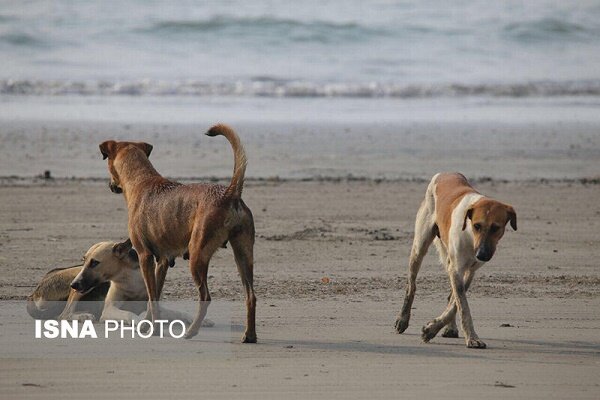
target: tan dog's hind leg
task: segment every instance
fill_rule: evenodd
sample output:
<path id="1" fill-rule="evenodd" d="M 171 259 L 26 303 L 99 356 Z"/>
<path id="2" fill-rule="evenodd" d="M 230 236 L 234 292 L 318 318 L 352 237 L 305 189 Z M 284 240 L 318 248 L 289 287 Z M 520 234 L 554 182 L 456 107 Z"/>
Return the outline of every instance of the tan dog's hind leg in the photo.
<path id="1" fill-rule="evenodd" d="M 416 291 L 416 279 L 422 263 L 423 259 L 436 236 L 436 226 L 433 220 L 433 216 L 432 199 L 427 198 L 430 197 L 429 190 L 425 199 L 422 203 L 417 215 L 415 226 L 415 233 L 409 261 L 409 273 L 406 292 L 402 309 L 395 323 L 395 328 L 398 333 L 402 333 L 408 328 L 411 313 L 411 309 Z"/>
<path id="2" fill-rule="evenodd" d="M 255 327 L 256 298 L 253 286 L 253 256 L 254 234 L 247 232 L 243 232 L 230 240 L 231 245 L 233 249 L 236 262 L 238 269 L 245 291 L 246 298 L 247 316 L 246 329 L 241 341 L 244 343 L 256 343 L 257 337 Z"/>
<path id="3" fill-rule="evenodd" d="M 444 333 L 448 332 L 453 327 L 455 334 L 454 336 L 448 336 L 443 334 L 444 337 L 458 337 L 458 330 L 456 326 L 456 321 L 457 305 L 451 292 L 446 309 L 440 316 L 431 321 L 422 328 L 422 338 L 424 342 L 428 342 L 435 337 L 442 328 L 447 325 L 446 329 Z M 471 270 L 467 270 L 464 275 L 464 282 L 465 292 L 467 291 L 472 281 L 474 274 Z"/>

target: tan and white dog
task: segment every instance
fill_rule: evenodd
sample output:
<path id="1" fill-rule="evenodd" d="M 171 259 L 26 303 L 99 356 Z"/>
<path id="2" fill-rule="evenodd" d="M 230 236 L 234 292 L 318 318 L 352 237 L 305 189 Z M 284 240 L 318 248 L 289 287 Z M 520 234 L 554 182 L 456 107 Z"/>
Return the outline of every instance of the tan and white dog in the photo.
<path id="1" fill-rule="evenodd" d="M 422 330 L 422 340 L 428 343 L 443 327 L 448 326 L 442 336 L 449 337 L 459 337 L 455 320 L 457 309 L 460 315 L 467 348 L 485 348 L 486 344 L 478 337 L 474 329 L 466 294 L 476 271 L 492 258 L 499 240 L 503 235 L 508 222 L 515 231 L 517 227 L 517 216 L 513 207 L 482 195 L 473 188 L 461 173 L 440 173 L 433 177 L 427 189 L 426 194 L 417 214 L 415 226 L 415 234 L 409 262 L 409 273 L 406 294 L 401 312 L 396 321 L 395 328 L 398 333 L 402 333 L 408 328 L 416 287 L 416 278 L 425 255 L 434 239 L 442 264 L 446 267 L 452 290 L 446 310 L 438 317 L 428 323 Z"/>
<path id="2" fill-rule="evenodd" d="M 144 319 L 138 315 L 145 312 L 148 298 L 136 251 L 132 247 L 130 239 L 120 243 L 107 241 L 94 244 L 83 257 L 83 265 L 60 270 L 54 270 L 45 276 L 29 299 L 28 312 L 35 318 L 52 318 L 58 315 L 52 315 L 50 308 L 56 309 L 57 305 L 66 304 L 57 319 L 96 319 L 96 309 L 101 305 L 100 321 L 109 320 L 119 320 L 128 323 Z M 162 318 L 169 320 L 179 319 L 187 323 L 192 321 L 187 314 L 164 308 Z M 210 320 L 204 319 L 204 326 L 214 325 Z"/>

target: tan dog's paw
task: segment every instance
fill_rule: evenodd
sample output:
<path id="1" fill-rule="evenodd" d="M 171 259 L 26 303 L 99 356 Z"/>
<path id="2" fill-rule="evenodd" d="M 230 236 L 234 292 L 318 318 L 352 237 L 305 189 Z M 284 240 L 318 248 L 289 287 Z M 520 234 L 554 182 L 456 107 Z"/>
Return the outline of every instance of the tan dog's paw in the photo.
<path id="1" fill-rule="evenodd" d="M 437 330 L 434 323 L 432 321 L 422 328 L 422 333 L 421 337 L 423 341 L 423 342 L 427 343 L 428 342 L 436 336 L 439 331 L 439 327 Z"/>
<path id="2" fill-rule="evenodd" d="M 471 348 L 484 349 L 487 347 L 485 343 L 481 340 L 477 338 L 478 339 L 472 339 L 474 338 L 467 340 L 467 348 Z"/>

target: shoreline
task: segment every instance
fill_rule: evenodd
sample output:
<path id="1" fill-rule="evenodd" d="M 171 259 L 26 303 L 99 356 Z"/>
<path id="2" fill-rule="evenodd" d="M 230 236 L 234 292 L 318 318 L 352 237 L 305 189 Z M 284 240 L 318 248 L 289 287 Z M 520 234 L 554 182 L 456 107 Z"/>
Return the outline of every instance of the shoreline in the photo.
<path id="1" fill-rule="evenodd" d="M 264 178 L 260 177 L 245 177 L 245 182 L 251 185 L 297 183 L 351 183 L 390 184 L 409 183 L 426 184 L 431 180 L 417 177 L 409 178 L 377 178 L 366 176 L 356 176 L 350 175 L 345 177 L 333 176 L 323 176 L 300 178 L 282 178 L 277 176 Z M 0 187 L 27 186 L 44 186 L 53 184 L 86 183 L 98 184 L 108 182 L 109 178 L 91 177 L 46 177 L 42 175 L 34 176 L 13 176 L 0 176 Z M 488 176 L 468 178 L 471 183 L 475 185 L 487 183 L 494 185 L 499 184 L 551 184 L 561 184 L 600 185 L 600 174 L 595 177 L 567 178 L 545 178 L 511 179 L 493 178 Z M 210 183 L 226 185 L 230 182 L 230 177 L 203 176 L 193 177 L 172 177 L 166 176 L 167 179 L 187 184 Z"/>

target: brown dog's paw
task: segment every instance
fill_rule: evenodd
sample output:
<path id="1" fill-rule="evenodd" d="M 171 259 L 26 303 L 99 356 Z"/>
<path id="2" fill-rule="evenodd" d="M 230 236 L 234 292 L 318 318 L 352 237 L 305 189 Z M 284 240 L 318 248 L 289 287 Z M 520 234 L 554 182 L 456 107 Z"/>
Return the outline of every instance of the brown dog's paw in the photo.
<path id="1" fill-rule="evenodd" d="M 197 335 L 199 330 L 197 329 L 193 329 L 193 330 L 189 328 L 188 329 L 183 337 L 185 339 L 190 339 Z"/>
<path id="2" fill-rule="evenodd" d="M 485 349 L 487 347 L 485 343 L 479 339 L 469 339 L 467 342 L 467 348 Z"/>
<path id="3" fill-rule="evenodd" d="M 251 333 L 245 333 L 242 338 L 241 342 L 244 343 L 257 343 L 257 337 L 255 333 L 249 334 Z"/>
<path id="4" fill-rule="evenodd" d="M 205 318 L 202 322 L 201 326 L 204 327 L 214 327 L 215 325 L 215 323 L 211 320 L 207 318 Z"/>
<path id="5" fill-rule="evenodd" d="M 459 337 L 459 333 L 457 329 L 455 328 L 446 327 L 446 329 L 442 332 L 442 336 L 448 338 L 457 338 Z"/>
<path id="6" fill-rule="evenodd" d="M 409 320 L 401 317 L 400 317 L 396 320 L 395 325 L 395 329 L 398 334 L 401 334 L 408 328 L 409 324 Z"/>

